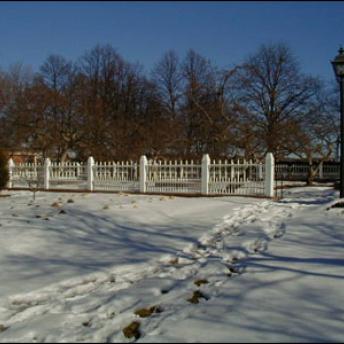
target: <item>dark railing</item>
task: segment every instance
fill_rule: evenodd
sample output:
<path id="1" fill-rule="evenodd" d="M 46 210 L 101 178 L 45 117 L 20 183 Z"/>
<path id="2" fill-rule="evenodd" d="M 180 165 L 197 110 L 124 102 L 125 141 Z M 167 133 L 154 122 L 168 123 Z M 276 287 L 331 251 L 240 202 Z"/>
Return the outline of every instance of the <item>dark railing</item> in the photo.
<path id="1" fill-rule="evenodd" d="M 311 165 L 306 162 L 298 162 L 280 161 L 275 163 L 275 176 L 276 180 L 297 181 L 307 181 L 309 177 L 311 168 L 314 173 L 313 179 L 316 181 L 335 181 L 339 179 L 340 173 L 340 166 L 339 162 L 324 162 L 320 164 L 315 164 Z"/>

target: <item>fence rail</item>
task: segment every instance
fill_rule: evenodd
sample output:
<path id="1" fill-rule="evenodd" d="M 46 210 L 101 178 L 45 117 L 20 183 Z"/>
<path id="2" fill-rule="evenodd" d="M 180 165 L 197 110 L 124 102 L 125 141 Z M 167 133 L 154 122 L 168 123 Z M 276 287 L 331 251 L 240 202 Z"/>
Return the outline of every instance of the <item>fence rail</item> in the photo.
<path id="1" fill-rule="evenodd" d="M 95 162 L 91 156 L 86 163 L 71 162 L 67 163 L 51 162 L 47 158 L 43 164 L 21 164 L 15 165 L 11 159 L 9 163 L 9 188 L 30 188 L 34 182 L 37 187 L 53 190 L 62 188 L 67 189 L 120 191 L 163 194 L 168 193 L 198 194 L 209 195 L 231 195 L 264 196 L 272 197 L 274 184 L 274 162 L 272 154 L 268 154 L 264 163 L 241 160 L 235 161 L 211 161 L 208 155 L 204 155 L 202 161 L 163 161 L 149 160 L 143 155 L 139 162 L 128 161 L 124 162 Z"/>

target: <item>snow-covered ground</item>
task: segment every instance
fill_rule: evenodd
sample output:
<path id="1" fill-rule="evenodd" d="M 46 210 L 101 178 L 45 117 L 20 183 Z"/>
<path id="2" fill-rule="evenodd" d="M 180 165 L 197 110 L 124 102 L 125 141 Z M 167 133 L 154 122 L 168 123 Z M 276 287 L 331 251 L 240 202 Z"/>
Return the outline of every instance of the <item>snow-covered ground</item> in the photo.
<path id="1" fill-rule="evenodd" d="M 0 297 L 19 292 L 29 291 L 67 278 L 89 273 L 120 265 L 145 263 L 164 254 L 172 253 L 188 244 L 194 242 L 232 209 L 241 205 L 256 203 L 260 200 L 240 198 L 235 199 L 223 198 L 179 198 L 164 196 L 150 196 L 119 194 L 106 194 L 50 193 L 38 192 L 34 204 L 32 200 L 32 192 L 10 192 L 11 197 L 0 197 L 0 231 L 1 237 L 0 252 L 1 279 L 7 282 L 0 285 Z"/>
<path id="2" fill-rule="evenodd" d="M 327 210 L 338 196 L 328 187 L 299 188 L 286 190 L 284 199 L 278 202 L 261 199 L 232 197 L 212 198 L 190 198 L 134 195 L 38 193 L 33 204 L 30 192 L 15 192 L 9 197 L 0 197 L 0 265 L 1 273 L 0 296 L 0 342 L 131 342 L 242 342 L 281 341 L 285 342 L 344 341 L 344 243 L 343 208 Z M 132 324 L 137 338 L 126 338 L 122 330 Z M 148 315 L 144 318 L 134 313 L 143 307 Z"/>

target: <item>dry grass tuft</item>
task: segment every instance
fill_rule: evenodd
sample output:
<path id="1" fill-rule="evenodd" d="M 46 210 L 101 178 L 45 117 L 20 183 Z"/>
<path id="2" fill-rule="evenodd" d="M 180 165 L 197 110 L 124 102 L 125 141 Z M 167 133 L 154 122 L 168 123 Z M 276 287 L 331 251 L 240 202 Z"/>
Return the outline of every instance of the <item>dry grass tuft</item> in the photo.
<path id="1" fill-rule="evenodd" d="M 328 210 L 332 208 L 344 208 L 344 201 L 338 201 L 329 208 L 328 209 Z"/>
<path id="2" fill-rule="evenodd" d="M 158 306 L 153 306 L 149 308 L 142 308 L 135 311 L 134 314 L 140 316 L 141 318 L 145 318 L 150 316 L 155 313 L 161 313 L 162 311 L 162 309 Z"/>
<path id="3" fill-rule="evenodd" d="M 5 325 L 0 324 L 0 333 L 5 331 L 9 328 L 5 326 L 3 326 Z"/>
<path id="4" fill-rule="evenodd" d="M 91 327 L 91 320 L 86 320 L 88 321 L 85 321 L 81 324 L 85 327 Z"/>
<path id="5" fill-rule="evenodd" d="M 194 284 L 199 287 L 204 284 L 208 284 L 209 283 L 208 280 L 204 279 L 200 279 L 195 281 L 194 280 Z"/>
<path id="6" fill-rule="evenodd" d="M 202 299 L 209 300 L 209 297 L 208 297 L 198 290 L 193 292 L 193 296 L 189 299 L 187 299 L 187 301 L 193 304 L 197 304 L 199 303 L 199 299 L 204 298 Z"/>
<path id="7" fill-rule="evenodd" d="M 168 261 L 169 264 L 173 265 L 177 265 L 179 262 L 179 258 L 177 257 L 174 258 Z"/>
<path id="8" fill-rule="evenodd" d="M 123 333 L 126 338 L 132 338 L 139 339 L 141 335 L 139 330 L 140 326 L 140 322 L 134 321 L 131 323 L 126 327 L 122 330 Z"/>

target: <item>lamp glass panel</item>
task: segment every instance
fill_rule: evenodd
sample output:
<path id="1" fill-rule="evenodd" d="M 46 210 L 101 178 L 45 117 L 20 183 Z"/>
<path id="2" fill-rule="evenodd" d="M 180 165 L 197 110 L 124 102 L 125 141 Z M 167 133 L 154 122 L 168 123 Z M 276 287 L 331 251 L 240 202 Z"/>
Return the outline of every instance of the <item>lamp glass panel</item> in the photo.
<path id="1" fill-rule="evenodd" d="M 344 76 L 344 64 L 336 64 L 335 67 L 336 72 L 337 76 Z"/>

